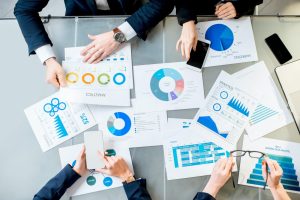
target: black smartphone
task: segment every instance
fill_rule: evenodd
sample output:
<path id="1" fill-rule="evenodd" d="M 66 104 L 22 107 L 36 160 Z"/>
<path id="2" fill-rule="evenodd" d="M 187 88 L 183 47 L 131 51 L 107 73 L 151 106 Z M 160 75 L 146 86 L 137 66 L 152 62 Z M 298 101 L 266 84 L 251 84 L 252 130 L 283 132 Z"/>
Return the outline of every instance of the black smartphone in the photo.
<path id="1" fill-rule="evenodd" d="M 192 48 L 190 55 L 190 58 L 187 63 L 187 64 L 196 68 L 200 70 L 201 70 L 204 65 L 208 51 L 210 46 L 210 42 L 208 41 L 198 41 L 197 44 L 196 50 L 195 52 Z"/>
<path id="2" fill-rule="evenodd" d="M 283 64 L 292 59 L 292 56 L 285 45 L 284 44 L 280 38 L 275 32 L 274 34 L 265 39 L 265 41 L 269 47 L 280 64 Z"/>

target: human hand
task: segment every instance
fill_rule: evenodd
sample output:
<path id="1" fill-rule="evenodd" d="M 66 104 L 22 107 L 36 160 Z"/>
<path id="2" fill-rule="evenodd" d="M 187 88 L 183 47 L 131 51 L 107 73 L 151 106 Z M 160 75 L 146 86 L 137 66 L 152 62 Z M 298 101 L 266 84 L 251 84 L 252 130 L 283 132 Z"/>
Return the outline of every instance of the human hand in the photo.
<path id="1" fill-rule="evenodd" d="M 86 62 L 90 64 L 94 64 L 98 63 L 102 60 L 108 56 L 117 49 L 120 45 L 120 43 L 116 41 L 113 37 L 114 35 L 113 31 L 108 32 L 97 35 L 88 35 L 88 37 L 93 41 L 88 45 L 81 51 L 81 55 L 84 56 L 83 61 L 84 62 Z"/>
<path id="2" fill-rule="evenodd" d="M 86 159 L 85 146 L 83 145 L 82 149 L 78 155 L 76 159 L 76 162 L 74 167 L 73 168 L 74 171 L 81 176 L 82 176 L 86 173 L 87 169 L 86 164 Z"/>
<path id="3" fill-rule="evenodd" d="M 267 185 L 272 189 L 276 189 L 281 186 L 280 180 L 283 173 L 283 171 L 281 167 L 280 166 L 277 161 L 273 160 L 269 159 L 271 158 L 266 157 L 262 163 L 262 167 L 263 175 L 264 179 L 266 179 L 266 173 L 270 173 L 268 175 Z M 271 172 L 267 172 L 267 164 L 270 171 Z"/>
<path id="4" fill-rule="evenodd" d="M 102 152 L 98 152 L 99 157 L 103 160 L 105 164 L 105 168 L 101 169 L 96 169 L 97 172 L 103 173 L 108 175 L 117 177 L 121 179 L 122 181 L 123 182 L 127 180 L 128 180 L 128 178 L 133 176 L 133 174 L 130 170 L 127 164 L 123 158 L 119 156 L 105 156 Z"/>
<path id="5" fill-rule="evenodd" d="M 216 197 L 217 194 L 220 189 L 221 189 L 231 176 L 232 169 L 235 164 L 233 160 L 233 157 L 232 156 L 227 159 L 228 158 L 223 158 L 221 159 L 216 163 L 210 178 L 206 186 L 203 191 L 204 192 L 208 193 L 214 197 Z"/>
<path id="6" fill-rule="evenodd" d="M 228 2 L 224 4 L 220 4 L 216 6 L 215 14 L 218 18 L 223 19 L 231 19 L 236 17 L 237 15 L 237 14 L 236 10 L 234 6 L 231 2 Z"/>
<path id="7" fill-rule="evenodd" d="M 59 88 L 61 85 L 61 87 L 65 87 L 66 86 L 66 82 L 65 75 L 64 71 L 61 65 L 57 62 L 55 58 L 49 58 L 49 59 L 45 61 L 46 69 L 46 79 L 47 83 L 52 84 L 54 87 Z"/>
<path id="8" fill-rule="evenodd" d="M 189 60 L 190 56 L 191 49 L 193 48 L 194 51 L 196 51 L 197 44 L 198 38 L 198 34 L 196 28 L 195 22 L 194 21 L 190 21 L 185 23 L 184 22 L 181 35 L 178 41 L 177 40 L 176 48 L 178 52 L 180 47 L 181 49 L 181 53 L 183 57 L 187 60 Z"/>

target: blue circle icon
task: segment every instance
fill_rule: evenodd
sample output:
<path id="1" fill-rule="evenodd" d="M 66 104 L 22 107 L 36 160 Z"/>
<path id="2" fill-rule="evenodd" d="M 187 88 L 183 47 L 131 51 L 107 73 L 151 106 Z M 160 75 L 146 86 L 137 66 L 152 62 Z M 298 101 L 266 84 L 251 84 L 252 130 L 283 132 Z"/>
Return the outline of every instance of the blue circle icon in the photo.
<path id="1" fill-rule="evenodd" d="M 215 103 L 213 106 L 213 110 L 216 111 L 220 111 L 221 109 L 221 105 L 219 103 Z"/>
<path id="2" fill-rule="evenodd" d="M 208 28 L 205 34 L 205 39 L 209 40 L 211 43 L 210 48 L 211 48 L 216 51 L 224 51 L 228 49 L 232 46 L 234 39 L 234 35 L 231 29 L 227 26 L 223 24 L 214 24 Z"/>
<path id="3" fill-rule="evenodd" d="M 103 183 L 106 187 L 110 187 L 113 183 L 113 182 L 112 178 L 108 177 L 106 177 L 103 179 Z"/>
<path id="4" fill-rule="evenodd" d="M 113 76 L 113 80 L 116 85 L 121 85 L 125 83 L 126 79 L 125 75 L 122 73 L 117 73 Z M 119 77 L 121 77 L 121 81 L 116 79 Z"/>
<path id="5" fill-rule="evenodd" d="M 126 114 L 122 112 L 117 112 L 113 114 L 115 115 L 114 116 L 110 116 L 107 122 L 107 127 L 108 129 L 113 135 L 118 136 L 123 136 L 127 134 L 130 131 L 131 127 L 131 121 L 130 117 Z M 116 119 L 121 119 L 123 120 L 125 125 L 124 126 L 122 129 L 117 129 L 114 125 L 114 123 Z"/>
<path id="6" fill-rule="evenodd" d="M 229 98 L 228 97 L 228 92 L 224 91 L 223 90 L 220 94 L 220 98 L 225 99 Z"/>

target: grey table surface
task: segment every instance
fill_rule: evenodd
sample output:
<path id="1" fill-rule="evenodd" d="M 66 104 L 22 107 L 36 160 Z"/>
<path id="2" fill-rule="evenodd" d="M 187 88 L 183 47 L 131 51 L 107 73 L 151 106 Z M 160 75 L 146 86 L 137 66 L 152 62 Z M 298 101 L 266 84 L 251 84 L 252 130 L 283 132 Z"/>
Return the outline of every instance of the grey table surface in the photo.
<path id="1" fill-rule="evenodd" d="M 28 57 L 27 46 L 22 36 L 17 23 L 13 18 L 6 20 L 0 20 L 0 39 L 1 77 L 0 81 L 2 113 L 0 117 L 1 127 L 0 152 L 0 199 L 32 199 L 33 195 L 53 176 L 61 169 L 58 152 L 58 148 L 82 142 L 82 134 L 45 153 L 42 152 L 25 116 L 23 110 L 30 105 L 52 94 L 56 90 L 45 83 L 45 69 L 36 56 Z M 163 152 L 162 146 L 137 148 L 130 149 L 136 176 L 147 178 L 147 186 L 153 200 L 186 200 L 193 199 L 196 193 L 204 188 L 209 176 L 191 178 L 172 181 L 167 181 L 165 175 Z M 111 17 L 107 18 L 54 18 L 45 26 L 54 44 L 54 48 L 59 61 L 64 57 L 64 47 L 81 46 L 90 43 L 87 34 L 95 34 L 107 31 L 123 22 L 124 17 Z M 300 59 L 300 19 L 296 17 L 257 16 L 252 18 L 252 22 L 259 59 L 265 61 L 274 80 L 279 88 L 279 85 L 274 73 L 274 68 L 279 65 L 264 41 L 266 37 L 277 32 L 293 55 L 293 60 Z M 168 17 L 150 32 L 146 41 L 135 38 L 131 41 L 132 46 L 133 65 L 183 61 L 180 55 L 174 48 L 182 28 L 178 26 L 176 17 Z M 217 199 L 237 199 L 241 200 L 264 199 L 272 199 L 270 191 L 239 185 L 234 189 L 229 181 L 218 194 Z M 239 64 L 208 68 L 204 70 L 203 74 L 205 94 L 207 94 L 221 70 L 233 73 L 254 63 Z M 114 189 L 75 197 L 72 199 L 88 199 L 121 200 L 126 199 L 123 187 Z M 300 143 L 300 137 L 295 124 L 291 124 L 269 134 L 264 137 L 291 141 Z M 197 110 L 168 111 L 168 117 L 192 118 Z M 291 199 L 300 199 L 300 195 L 290 193 Z M 200 21 L 210 20 L 214 18 L 200 17 Z M 242 137 L 237 145 L 242 146 Z M 239 173 L 234 173 L 236 181 Z M 69 199 L 65 195 L 62 199 Z"/>

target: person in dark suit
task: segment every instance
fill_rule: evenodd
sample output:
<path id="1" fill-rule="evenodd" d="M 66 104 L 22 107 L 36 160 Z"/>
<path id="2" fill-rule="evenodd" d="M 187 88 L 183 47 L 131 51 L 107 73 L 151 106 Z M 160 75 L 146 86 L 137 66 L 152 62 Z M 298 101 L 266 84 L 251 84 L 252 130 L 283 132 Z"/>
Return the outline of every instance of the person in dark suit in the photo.
<path id="1" fill-rule="evenodd" d="M 139 0 L 65 0 L 66 12 L 66 16 L 81 16 L 104 15 L 130 15 L 123 24 L 108 32 L 97 35 L 89 35 L 91 42 L 82 52 L 84 62 L 93 63 L 97 63 L 106 57 L 110 55 L 113 51 L 117 50 L 121 43 L 124 43 L 137 35 L 141 39 L 145 40 L 148 32 L 171 12 L 174 7 L 174 0 L 152 0 L 141 6 Z M 49 0 L 18 0 L 15 7 L 14 12 L 24 37 L 28 45 L 29 55 L 36 53 L 40 59 L 42 63 L 46 65 L 46 81 L 57 87 L 66 85 L 64 72 L 60 64 L 56 61 L 54 52 L 51 47 L 52 43 L 45 30 L 38 13 L 47 5 Z"/>
<path id="2" fill-rule="evenodd" d="M 101 173 L 120 178 L 122 180 L 124 189 L 127 197 L 130 200 L 151 200 L 151 197 L 146 188 L 146 179 L 136 179 L 123 158 L 116 156 L 109 157 L 99 152 L 99 155 L 103 160 L 105 164 L 105 168 L 95 170 Z M 46 185 L 34 196 L 33 200 L 55 200 L 60 199 L 68 188 L 72 186 L 79 178 L 85 174 L 87 170 L 86 165 L 85 147 L 83 147 L 76 160 L 75 166 L 73 167 L 69 164 L 62 169 L 56 176 L 46 183 Z M 232 157 L 227 158 L 223 158 L 217 161 L 208 182 L 202 192 L 198 192 L 194 198 L 194 200 L 215 200 L 216 197 L 219 191 L 231 177 L 232 169 L 235 164 Z M 283 173 L 282 169 L 277 162 L 266 157 L 262 164 L 263 176 L 266 180 L 266 173 L 269 173 L 268 177 L 267 183 L 275 199 L 291 200 L 280 182 L 281 177 Z M 266 165 L 268 163 L 269 172 L 268 171 Z"/>
<path id="3" fill-rule="evenodd" d="M 122 157 L 118 156 L 107 156 L 99 152 L 99 156 L 101 157 L 105 164 L 105 169 L 96 169 L 98 172 L 112 176 L 118 177 L 123 183 L 123 185 L 126 195 L 129 200 L 152 200 L 147 190 L 146 185 L 146 179 L 135 179 L 134 175 L 130 170 L 127 164 Z M 87 170 L 86 165 L 86 159 L 85 148 L 84 145 L 76 160 L 75 166 L 73 167 L 69 164 L 64 167 L 57 175 L 47 182 L 45 186 L 34 196 L 33 200 L 57 200 L 61 198 L 64 194 L 66 190 L 74 184 L 79 178 L 85 174 Z"/>
<path id="4" fill-rule="evenodd" d="M 190 57 L 190 52 L 192 48 L 196 50 L 198 38 L 196 27 L 197 19 L 197 15 L 216 15 L 219 19 L 228 20 L 226 19 L 238 18 L 244 15 L 252 15 L 254 11 L 256 5 L 262 4 L 263 0 L 204 0 L 200 1 L 190 0 L 175 0 L 176 12 L 179 24 L 183 26 L 181 36 L 177 42 L 176 47 L 177 51 L 180 49 L 183 57 L 188 60 Z"/>

